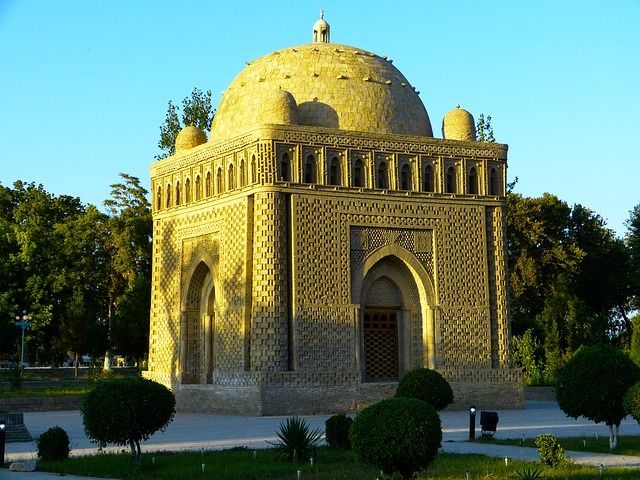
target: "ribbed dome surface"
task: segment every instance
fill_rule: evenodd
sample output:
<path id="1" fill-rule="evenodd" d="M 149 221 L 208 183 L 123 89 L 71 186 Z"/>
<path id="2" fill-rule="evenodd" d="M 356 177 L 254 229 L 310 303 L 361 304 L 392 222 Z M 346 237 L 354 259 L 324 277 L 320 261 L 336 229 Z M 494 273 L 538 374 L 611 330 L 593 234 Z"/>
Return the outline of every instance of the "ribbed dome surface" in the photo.
<path id="1" fill-rule="evenodd" d="M 444 118 L 442 132 L 445 139 L 468 141 L 475 141 L 476 137 L 475 122 L 473 116 L 467 110 L 463 109 L 458 106 L 447 113 Z"/>
<path id="2" fill-rule="evenodd" d="M 192 125 L 189 125 L 181 130 L 176 137 L 175 144 L 175 151 L 178 153 L 187 150 L 204 143 L 207 142 L 205 134 L 198 128 Z"/>
<path id="3" fill-rule="evenodd" d="M 432 130 L 428 114 L 417 93 L 402 74 L 390 61 L 371 53 L 342 45 L 327 43 L 313 43 L 273 52 L 249 64 L 232 82 L 223 96 L 213 121 L 210 140 L 217 143 L 241 134 L 261 123 L 280 123 L 276 118 L 271 122 L 263 115 L 256 115 L 265 103 L 273 104 L 273 93 L 281 90 L 289 92 L 297 105 L 299 124 L 382 134 L 401 134 L 425 136 L 432 136 Z"/>

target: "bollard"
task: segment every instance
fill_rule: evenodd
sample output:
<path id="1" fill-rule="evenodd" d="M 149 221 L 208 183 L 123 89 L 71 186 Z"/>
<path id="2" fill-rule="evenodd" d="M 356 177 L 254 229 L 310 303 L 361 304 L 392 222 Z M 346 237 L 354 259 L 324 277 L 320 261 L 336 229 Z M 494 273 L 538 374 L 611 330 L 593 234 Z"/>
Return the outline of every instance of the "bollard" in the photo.
<path id="1" fill-rule="evenodd" d="M 6 425 L 4 421 L 0 421 L 0 466 L 4 465 L 5 447 L 6 429 Z"/>
<path id="2" fill-rule="evenodd" d="M 476 411 L 476 407 L 472 405 L 469 409 L 469 441 L 474 441 L 475 437 L 475 423 Z"/>

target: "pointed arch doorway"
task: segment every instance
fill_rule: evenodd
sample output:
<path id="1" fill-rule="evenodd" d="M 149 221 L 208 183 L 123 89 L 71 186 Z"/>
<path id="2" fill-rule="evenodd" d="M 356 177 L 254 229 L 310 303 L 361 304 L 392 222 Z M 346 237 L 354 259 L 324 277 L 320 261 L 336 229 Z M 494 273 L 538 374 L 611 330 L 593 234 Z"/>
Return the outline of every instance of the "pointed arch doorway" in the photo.
<path id="1" fill-rule="evenodd" d="M 212 271 L 204 261 L 200 261 L 192 270 L 183 305 L 181 332 L 181 381 L 185 384 L 194 384 L 211 383 L 213 374 L 215 315 L 215 291 Z"/>
<path id="2" fill-rule="evenodd" d="M 353 285 L 358 299 L 360 315 L 359 342 L 359 363 L 362 382 L 381 382 L 398 381 L 404 373 L 414 368 L 425 366 L 434 367 L 433 322 L 434 318 L 429 295 L 432 291 L 429 279 L 410 253 L 396 246 L 381 249 L 369 256 L 355 274 Z"/>

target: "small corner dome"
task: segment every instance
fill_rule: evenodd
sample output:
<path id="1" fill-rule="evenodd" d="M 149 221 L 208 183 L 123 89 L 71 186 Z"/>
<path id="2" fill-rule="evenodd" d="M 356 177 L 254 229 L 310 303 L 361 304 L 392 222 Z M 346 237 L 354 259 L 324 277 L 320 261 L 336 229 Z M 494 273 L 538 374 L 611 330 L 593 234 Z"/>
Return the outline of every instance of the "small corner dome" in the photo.
<path id="1" fill-rule="evenodd" d="M 175 144 L 175 152 L 177 153 L 185 151 L 207 142 L 206 136 L 202 130 L 193 125 L 189 125 L 181 130 L 176 137 Z"/>
<path id="2" fill-rule="evenodd" d="M 442 127 L 442 132 L 445 139 L 465 141 L 475 141 L 476 137 L 475 122 L 473 116 L 466 110 L 457 105 L 456 107 L 447 113 L 444 117 Z"/>
<path id="3" fill-rule="evenodd" d="M 269 89 L 261 96 L 262 102 L 256 114 L 256 124 L 299 124 L 299 116 L 298 107 L 295 99 L 291 93 L 278 87 L 277 89 Z"/>

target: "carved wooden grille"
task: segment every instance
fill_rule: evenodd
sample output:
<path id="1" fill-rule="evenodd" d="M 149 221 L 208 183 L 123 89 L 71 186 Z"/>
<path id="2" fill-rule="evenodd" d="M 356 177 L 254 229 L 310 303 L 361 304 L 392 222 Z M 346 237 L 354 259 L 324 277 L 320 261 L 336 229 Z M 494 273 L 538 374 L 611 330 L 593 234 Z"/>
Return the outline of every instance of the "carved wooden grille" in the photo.
<path id="1" fill-rule="evenodd" d="M 364 343 L 365 381 L 374 381 L 397 380 L 399 373 L 398 350 L 397 317 L 397 312 L 393 310 L 367 310 L 364 315 Z"/>

